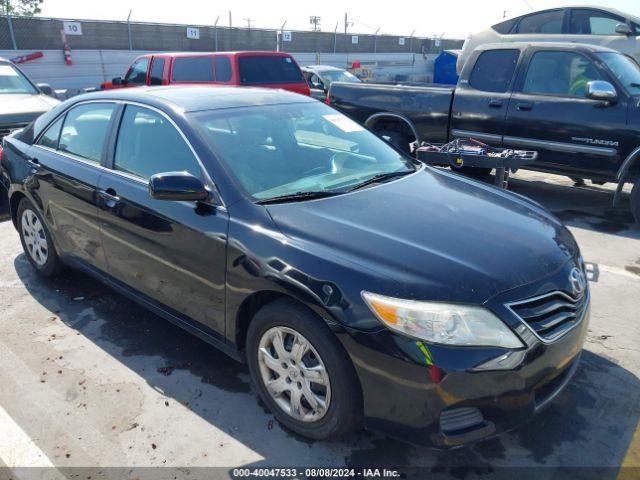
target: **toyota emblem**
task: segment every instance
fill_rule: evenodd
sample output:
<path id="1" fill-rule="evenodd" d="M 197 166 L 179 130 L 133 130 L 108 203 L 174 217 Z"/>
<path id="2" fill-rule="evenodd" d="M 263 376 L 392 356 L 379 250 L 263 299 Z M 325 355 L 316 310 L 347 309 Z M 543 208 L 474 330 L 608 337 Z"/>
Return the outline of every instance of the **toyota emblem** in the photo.
<path id="1" fill-rule="evenodd" d="M 572 291 L 575 297 L 580 297 L 584 292 L 587 286 L 587 281 L 585 275 L 581 269 L 574 267 L 571 271 L 569 275 L 569 280 L 571 285 Z"/>

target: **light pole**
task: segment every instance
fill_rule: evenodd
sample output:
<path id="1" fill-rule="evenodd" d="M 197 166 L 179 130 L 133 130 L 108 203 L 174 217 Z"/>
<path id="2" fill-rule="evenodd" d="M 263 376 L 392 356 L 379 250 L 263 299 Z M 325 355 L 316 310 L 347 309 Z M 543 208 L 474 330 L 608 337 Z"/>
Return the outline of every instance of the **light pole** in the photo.
<path id="1" fill-rule="evenodd" d="M 378 27 L 378 28 L 374 33 L 374 54 L 377 53 L 377 37 L 379 30 L 380 32 L 380 27 Z"/>
<path id="2" fill-rule="evenodd" d="M 214 26 L 214 30 L 215 48 L 216 53 L 218 50 L 218 35 L 217 26 L 220 16 L 218 15 L 215 21 Z"/>
<path id="3" fill-rule="evenodd" d="M 284 41 L 283 36 L 284 28 L 287 22 L 286 19 L 282 24 L 280 30 L 279 40 L 280 40 L 278 45 L 277 46 L 277 51 L 283 51 L 284 53 Z"/>
<path id="4" fill-rule="evenodd" d="M 128 38 L 129 45 L 129 49 L 130 51 L 133 50 L 132 45 L 132 37 L 131 30 L 130 19 L 132 14 L 132 10 L 131 8 L 127 18 Z"/>

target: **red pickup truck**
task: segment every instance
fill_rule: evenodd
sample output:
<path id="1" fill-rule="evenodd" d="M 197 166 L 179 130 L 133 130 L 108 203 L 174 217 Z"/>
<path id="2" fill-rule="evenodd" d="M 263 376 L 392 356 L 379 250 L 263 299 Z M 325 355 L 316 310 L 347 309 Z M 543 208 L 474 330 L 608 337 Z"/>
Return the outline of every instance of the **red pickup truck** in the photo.
<path id="1" fill-rule="evenodd" d="M 310 89 L 295 59 L 290 54 L 279 52 L 215 52 L 193 53 L 181 52 L 179 53 L 169 53 L 147 54 L 136 58 L 123 78 L 118 77 L 101 85 L 101 89 L 126 88 L 144 86 L 183 84 L 211 84 L 249 86 L 269 88 L 279 88 L 310 96 Z"/>

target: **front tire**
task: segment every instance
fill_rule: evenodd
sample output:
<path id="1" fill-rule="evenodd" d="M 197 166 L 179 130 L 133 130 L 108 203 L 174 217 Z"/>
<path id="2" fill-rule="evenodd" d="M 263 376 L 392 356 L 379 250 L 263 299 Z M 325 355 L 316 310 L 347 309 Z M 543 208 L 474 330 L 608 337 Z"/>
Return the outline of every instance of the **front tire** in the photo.
<path id="1" fill-rule="evenodd" d="M 635 182 L 631 193 L 630 202 L 631 211 L 636 223 L 640 225 L 640 177 Z"/>
<path id="2" fill-rule="evenodd" d="M 50 234 L 42 218 L 37 210 L 28 199 L 23 198 L 18 205 L 17 216 L 18 229 L 21 241 L 26 257 L 39 274 L 45 277 L 54 276 L 61 270 L 62 264 L 56 251 Z"/>
<path id="3" fill-rule="evenodd" d="M 339 342 L 323 321 L 304 307 L 289 300 L 278 300 L 260 309 L 251 322 L 247 336 L 247 358 L 251 376 L 261 398 L 282 425 L 293 432 L 314 440 L 321 440 L 338 437 L 355 429 L 360 423 L 362 406 L 360 386 L 351 361 Z"/>

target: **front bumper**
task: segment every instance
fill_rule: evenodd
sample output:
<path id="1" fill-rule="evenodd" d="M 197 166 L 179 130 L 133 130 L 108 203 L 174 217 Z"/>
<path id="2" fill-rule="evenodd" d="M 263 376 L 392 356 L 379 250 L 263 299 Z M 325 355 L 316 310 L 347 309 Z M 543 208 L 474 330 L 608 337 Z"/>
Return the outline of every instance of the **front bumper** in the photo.
<path id="1" fill-rule="evenodd" d="M 442 448 L 451 448 L 490 437 L 513 429 L 526 422 L 543 409 L 566 387 L 577 368 L 589 321 L 590 309 L 587 304 L 579 324 L 556 341 L 547 344 L 532 336 L 527 338 L 527 348 L 509 353 L 498 370 L 495 366 L 495 359 L 504 357 L 506 350 L 495 348 L 430 345 L 384 330 L 373 333 L 351 332 L 340 337 L 352 359 L 359 377 L 363 393 L 365 426 L 412 443 Z"/>

